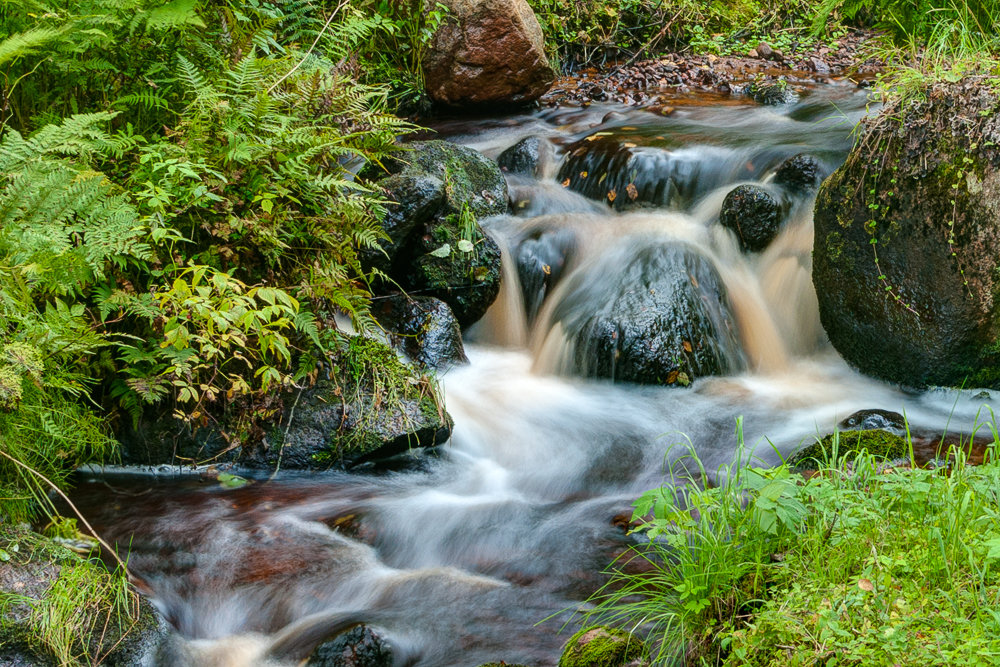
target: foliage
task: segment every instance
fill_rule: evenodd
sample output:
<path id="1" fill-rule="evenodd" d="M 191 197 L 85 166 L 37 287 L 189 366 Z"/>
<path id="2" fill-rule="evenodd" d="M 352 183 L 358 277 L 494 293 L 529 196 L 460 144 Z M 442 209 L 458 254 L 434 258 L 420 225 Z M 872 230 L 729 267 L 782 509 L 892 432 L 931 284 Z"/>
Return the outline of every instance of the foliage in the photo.
<path id="1" fill-rule="evenodd" d="M 334 320 L 346 314 L 359 332 L 377 327 L 368 312 L 368 285 L 378 274 L 363 269 L 358 252 L 377 248 L 382 201 L 352 176 L 364 163 L 379 163 L 396 151 L 396 138 L 412 127 L 386 111 L 391 89 L 363 81 L 355 56 L 388 28 L 360 2 L 331 6 L 316 0 L 247 3 L 186 0 L 72 0 L 55 9 L 40 0 L 3 1 L 0 17 L 0 69 L 3 97 L 0 107 L 0 434 L 3 450 L 61 485 L 67 470 L 85 461 L 113 455 L 100 416 L 137 418 L 148 406 L 165 405 L 194 427 L 214 423 L 241 445 L 248 425 L 280 414 L 280 392 L 315 379 L 318 364 L 337 364 L 347 345 Z M 0 512 L 23 519 L 41 486 L 11 463 L 0 466 L 5 491 Z M 419 22 L 400 39 L 427 43 L 429 26 Z M 384 2 L 381 8 L 403 22 L 402 6 Z M 232 405 L 239 405 L 239 424 L 227 423 Z M 419 64 L 419 53 L 409 52 L 410 68 Z"/>
<path id="2" fill-rule="evenodd" d="M 727 0 L 709 3 L 689 0 L 668 3 L 661 0 L 629 0 L 625 2 L 609 3 L 596 0 L 529 0 L 543 28 L 551 55 L 567 70 L 580 65 L 599 64 L 645 53 L 652 57 L 659 49 L 692 47 L 698 51 L 724 53 L 766 35 L 772 42 L 775 35 L 787 35 L 787 48 L 814 40 L 804 30 L 810 25 L 816 0 Z"/>
<path id="3" fill-rule="evenodd" d="M 719 471 L 715 486 L 695 458 L 696 479 L 651 490 L 635 502 L 636 533 L 647 540 L 615 562 L 609 583 L 593 596 L 597 606 L 587 614 L 587 623 L 610 623 L 648 636 L 657 665 L 682 660 L 703 664 L 764 665 L 861 664 L 975 664 L 1000 652 L 997 590 L 1000 578 L 1000 464 L 993 455 L 1000 444 L 995 422 L 989 423 L 994 439 L 986 465 L 967 466 L 962 449 L 950 451 L 951 470 L 883 469 L 878 458 L 862 453 L 831 461 L 808 479 L 784 466 L 768 469 L 735 464 Z"/>

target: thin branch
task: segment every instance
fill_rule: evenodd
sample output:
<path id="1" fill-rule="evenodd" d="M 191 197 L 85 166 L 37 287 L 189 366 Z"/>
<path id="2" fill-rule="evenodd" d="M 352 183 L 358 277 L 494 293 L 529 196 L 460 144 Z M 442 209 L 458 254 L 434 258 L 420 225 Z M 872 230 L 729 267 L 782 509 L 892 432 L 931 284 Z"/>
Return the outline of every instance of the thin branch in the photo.
<path id="1" fill-rule="evenodd" d="M 286 73 L 266 91 L 268 95 L 279 85 L 299 68 L 311 54 L 320 39 L 328 27 L 339 12 L 342 9 L 347 5 L 349 0 L 342 0 L 340 4 L 335 8 L 312 44 L 300 61 Z"/>

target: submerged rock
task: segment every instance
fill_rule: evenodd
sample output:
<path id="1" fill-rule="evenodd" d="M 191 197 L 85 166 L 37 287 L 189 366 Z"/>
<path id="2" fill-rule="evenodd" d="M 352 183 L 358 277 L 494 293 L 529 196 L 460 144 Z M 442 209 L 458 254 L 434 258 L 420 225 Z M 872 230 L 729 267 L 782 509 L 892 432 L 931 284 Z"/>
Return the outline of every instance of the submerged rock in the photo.
<path id="1" fill-rule="evenodd" d="M 691 204 L 700 196 L 734 179 L 734 170 L 744 168 L 744 162 L 735 164 L 726 158 L 732 155 L 727 149 L 711 146 L 686 147 L 677 149 L 636 145 L 613 138 L 599 138 L 589 137 L 569 147 L 565 161 L 558 174 L 558 180 L 565 186 L 590 198 L 605 202 L 614 209 L 622 211 L 646 207 L 681 207 Z M 754 177 L 757 171 L 738 173 L 741 178 Z"/>
<path id="2" fill-rule="evenodd" d="M 743 251 L 758 252 L 765 249 L 778 234 L 785 220 L 786 208 L 779 199 L 765 188 L 757 185 L 745 184 L 737 187 L 728 193 L 723 202 L 720 214 L 720 223 L 735 233 Z"/>
<path id="3" fill-rule="evenodd" d="M 518 105 L 532 102 L 547 92 L 555 79 L 555 74 L 546 57 L 542 30 L 529 4 L 524 0 L 438 0 L 448 11 L 426 48 L 422 63 L 427 94 L 434 102 L 455 107 L 483 107 L 487 105 Z"/>
<path id="4" fill-rule="evenodd" d="M 577 240 L 575 232 L 569 229 L 561 228 L 551 230 L 541 231 L 522 241 L 515 250 L 519 281 L 521 285 L 526 314 L 529 324 L 534 321 L 545 299 L 562 277 L 576 250 Z"/>
<path id="5" fill-rule="evenodd" d="M 905 110 L 891 104 L 878 116 L 865 121 L 863 134 L 845 164 L 823 183 L 816 202 L 813 279 L 819 301 L 821 321 L 833 345 L 849 363 L 868 375 L 909 386 L 1000 387 L 1000 222 L 1000 98 L 992 88 L 972 81 L 931 87 L 926 101 L 911 101 Z"/>
<path id="6" fill-rule="evenodd" d="M 374 301 L 371 312 L 388 333 L 391 344 L 419 366 L 426 369 L 444 370 L 451 365 L 469 363 L 465 353 L 459 324 L 445 302 L 432 297 L 415 297 L 399 294 Z"/>
<path id="7" fill-rule="evenodd" d="M 560 326 L 571 349 L 571 370 L 584 376 L 608 378 L 616 381 L 683 386 L 702 376 L 725 374 L 741 370 L 744 362 L 736 325 L 722 280 L 710 261 L 683 244 L 630 238 L 613 252 L 604 253 L 594 264 L 584 266 L 570 275 L 559 302 L 553 307 L 551 322 Z"/>
<path id="8" fill-rule="evenodd" d="M 332 640 L 319 645 L 313 652 L 306 663 L 306 667 L 392 667 L 394 663 L 391 647 L 379 634 L 370 628 L 362 625 L 349 630 Z"/>
<path id="9" fill-rule="evenodd" d="M 644 643 L 637 637 L 628 632 L 607 626 L 581 629 L 570 638 L 565 647 L 558 663 L 558 667 L 642 667 L 649 664 L 649 652 Z"/>

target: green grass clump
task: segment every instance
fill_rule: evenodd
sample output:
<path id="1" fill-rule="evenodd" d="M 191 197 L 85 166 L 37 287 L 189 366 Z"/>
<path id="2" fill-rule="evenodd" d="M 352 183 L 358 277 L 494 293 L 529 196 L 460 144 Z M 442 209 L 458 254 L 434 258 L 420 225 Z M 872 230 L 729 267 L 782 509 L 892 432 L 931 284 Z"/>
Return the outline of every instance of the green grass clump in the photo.
<path id="1" fill-rule="evenodd" d="M 1000 465 L 994 455 L 1000 441 L 993 423 L 994 441 L 982 466 L 966 465 L 962 451 L 953 451 L 951 472 L 917 469 L 881 469 L 880 458 L 863 451 L 824 464 L 819 474 L 806 478 L 784 465 L 769 469 L 736 464 L 720 470 L 714 485 L 695 459 L 696 477 L 646 492 L 635 504 L 636 532 L 648 540 L 614 562 L 609 583 L 594 595 L 595 608 L 587 614 L 586 623 L 607 623 L 646 634 L 655 664 L 752 665 L 927 665 L 990 664 L 1000 657 Z"/>
<path id="2" fill-rule="evenodd" d="M 123 572 L 110 572 L 99 562 L 84 560 L 69 550 L 26 529 L 0 523 L 0 571 L 6 584 L 21 582 L 15 590 L 0 590 L 0 647 L 15 648 L 50 660 L 61 667 L 101 664 L 130 633 L 138 632 L 139 598 L 129 587 Z"/>

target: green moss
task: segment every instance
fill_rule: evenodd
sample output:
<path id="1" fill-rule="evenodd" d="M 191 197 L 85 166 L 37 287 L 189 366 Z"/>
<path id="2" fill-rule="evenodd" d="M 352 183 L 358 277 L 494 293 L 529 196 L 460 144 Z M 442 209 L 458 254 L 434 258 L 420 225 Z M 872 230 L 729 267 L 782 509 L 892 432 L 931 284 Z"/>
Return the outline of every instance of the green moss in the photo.
<path id="1" fill-rule="evenodd" d="M 644 660 L 648 659 L 648 650 L 641 640 L 627 632 L 604 626 L 582 629 L 570 638 L 558 663 L 559 667 L 620 667 L 636 659 Z"/>
<path id="2" fill-rule="evenodd" d="M 910 452 L 909 444 L 905 438 L 881 429 L 869 429 L 871 430 L 843 431 L 828 435 L 817 442 L 794 453 L 787 461 L 792 465 L 799 465 L 809 461 L 825 462 L 834 458 L 834 439 L 839 438 L 836 451 L 837 456 L 859 453 L 865 451 L 874 456 L 888 460 L 908 457 Z"/>

